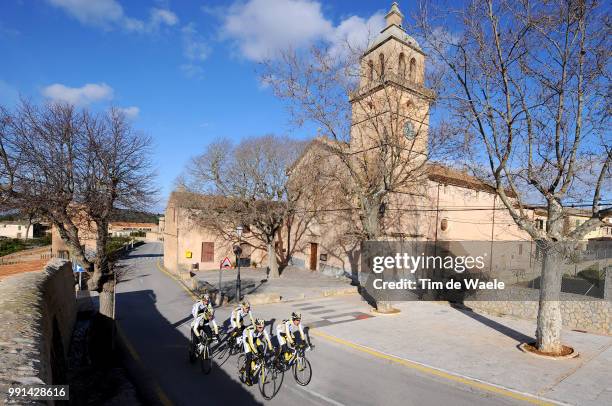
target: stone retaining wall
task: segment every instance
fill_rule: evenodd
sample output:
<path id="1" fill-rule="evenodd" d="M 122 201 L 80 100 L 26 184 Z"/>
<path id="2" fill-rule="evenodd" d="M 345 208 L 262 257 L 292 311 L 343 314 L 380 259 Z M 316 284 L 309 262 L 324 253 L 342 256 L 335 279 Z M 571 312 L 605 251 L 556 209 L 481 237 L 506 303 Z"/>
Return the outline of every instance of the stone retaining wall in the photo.
<path id="1" fill-rule="evenodd" d="M 8 385 L 13 383 L 36 384 L 65 384 L 68 351 L 76 315 L 74 280 L 70 262 L 59 259 L 53 259 L 40 271 L 15 275 L 0 281 L 0 404 L 7 403 L 6 395 Z M 36 402 L 19 401 L 19 404 L 31 404 Z"/>
<path id="2" fill-rule="evenodd" d="M 563 324 L 566 328 L 580 330 L 602 334 L 612 335 L 612 303 L 608 300 L 601 300 L 586 296 L 567 293 L 561 293 L 561 308 Z M 525 319 L 537 319 L 539 290 L 512 286 L 500 291 L 486 293 L 480 293 L 471 300 L 465 300 L 463 304 L 474 310 L 499 315 L 510 315 Z"/>

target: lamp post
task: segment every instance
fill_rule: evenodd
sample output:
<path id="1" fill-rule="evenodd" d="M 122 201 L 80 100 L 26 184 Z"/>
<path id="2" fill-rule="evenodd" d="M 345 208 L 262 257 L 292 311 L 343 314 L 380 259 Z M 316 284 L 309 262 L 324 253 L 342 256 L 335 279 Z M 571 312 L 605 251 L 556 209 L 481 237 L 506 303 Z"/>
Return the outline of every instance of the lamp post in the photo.
<path id="1" fill-rule="evenodd" d="M 240 259 L 242 251 L 241 246 L 241 238 L 243 227 L 239 225 L 236 228 L 236 233 L 238 237 L 238 245 L 234 247 L 234 252 L 236 256 L 237 269 L 236 290 L 236 300 L 239 304 L 240 301 L 241 291 L 240 268 L 241 269 Z"/>

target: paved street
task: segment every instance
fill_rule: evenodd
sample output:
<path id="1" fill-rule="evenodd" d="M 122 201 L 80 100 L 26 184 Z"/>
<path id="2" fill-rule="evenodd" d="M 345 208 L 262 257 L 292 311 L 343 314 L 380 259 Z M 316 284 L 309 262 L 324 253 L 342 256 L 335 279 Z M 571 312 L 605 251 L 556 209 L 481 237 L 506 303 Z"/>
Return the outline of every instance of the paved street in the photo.
<path id="1" fill-rule="evenodd" d="M 161 258 L 162 244 L 149 243 L 135 249 L 120 265 L 126 266 L 127 273 L 117 291 L 117 314 L 124 333 L 149 372 L 173 404 L 184 405 L 209 403 L 248 404 L 266 403 L 256 387 L 247 388 L 238 381 L 234 359 L 230 359 L 225 365 L 206 376 L 201 373 L 198 365 L 190 365 L 187 360 L 188 326 L 192 299 L 176 281 L 158 269 L 156 263 Z M 370 405 L 375 404 L 396 405 L 432 405 L 517 404 L 516 400 L 478 391 L 473 388 L 428 375 L 313 336 L 312 342 L 316 348 L 308 354 L 313 366 L 313 381 L 305 388 L 296 385 L 291 376 L 286 376 L 282 389 L 269 404 L 286 404 L 290 402 L 311 405 Z M 339 323 L 360 323 L 367 314 L 367 307 L 353 297 L 314 300 L 311 305 L 300 302 L 258 306 L 253 309 L 258 317 L 277 320 L 290 312 L 292 308 L 300 308 L 305 321 L 322 324 Z M 216 317 L 222 321 L 228 317 L 230 308 L 219 308 Z"/>

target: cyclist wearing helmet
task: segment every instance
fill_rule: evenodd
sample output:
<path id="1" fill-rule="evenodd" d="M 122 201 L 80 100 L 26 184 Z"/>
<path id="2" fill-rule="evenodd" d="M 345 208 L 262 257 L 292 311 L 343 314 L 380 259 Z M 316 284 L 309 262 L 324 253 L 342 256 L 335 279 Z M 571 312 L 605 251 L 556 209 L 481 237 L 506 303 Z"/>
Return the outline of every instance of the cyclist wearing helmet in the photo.
<path id="1" fill-rule="evenodd" d="M 283 320 L 282 323 L 277 326 L 276 331 L 281 353 L 286 353 L 289 347 L 293 348 L 298 340 L 301 343 L 306 343 L 305 335 L 301 323 L 301 314 L 293 312 L 291 316 L 291 320 Z M 299 332 L 299 336 L 295 336 L 297 332 Z"/>
<path id="2" fill-rule="evenodd" d="M 230 323 L 231 321 L 231 326 L 235 332 L 245 327 L 243 322 L 245 317 L 249 316 L 252 326 L 255 322 L 251 309 L 249 302 L 245 300 L 245 301 L 241 302 L 241 305 L 233 310 L 231 314 Z"/>
<path id="3" fill-rule="evenodd" d="M 198 301 L 193 305 L 192 310 L 192 315 L 194 319 L 194 320 L 202 313 L 207 309 L 211 310 L 212 312 L 213 308 L 212 304 L 210 300 L 210 296 L 207 292 L 199 297 Z"/>
<path id="4" fill-rule="evenodd" d="M 197 350 L 200 350 L 204 339 L 203 334 L 204 334 L 215 342 L 218 341 L 218 332 L 219 334 L 218 326 L 215 320 L 214 315 L 214 310 L 211 308 L 206 308 L 204 312 L 200 313 L 196 319 L 191 323 L 192 341 L 195 345 L 197 340 Z M 195 338 L 198 340 L 193 339 Z"/>
<path id="5" fill-rule="evenodd" d="M 263 319 L 258 319 L 252 324 L 245 328 L 243 334 L 243 344 L 246 357 L 245 361 L 247 385 L 251 386 L 251 364 L 253 359 L 253 355 L 261 353 L 264 354 L 266 349 L 271 349 L 272 345 L 268 334 L 264 328 L 265 323 Z"/>

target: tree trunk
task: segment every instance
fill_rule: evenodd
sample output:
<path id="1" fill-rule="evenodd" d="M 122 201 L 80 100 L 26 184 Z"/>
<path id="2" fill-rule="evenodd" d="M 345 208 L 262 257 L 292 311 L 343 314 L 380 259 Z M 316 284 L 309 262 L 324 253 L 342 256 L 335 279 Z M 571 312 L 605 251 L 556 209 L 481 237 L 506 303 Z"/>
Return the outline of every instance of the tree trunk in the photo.
<path id="1" fill-rule="evenodd" d="M 383 204 L 381 200 L 375 197 L 370 196 L 362 199 L 362 207 L 363 213 L 361 216 L 361 221 L 364 233 L 367 240 L 378 240 L 380 236 L 380 224 L 382 220 L 382 216 Z"/>
<path id="2" fill-rule="evenodd" d="M 106 275 L 105 280 L 102 284 L 102 287 L 99 294 L 99 313 L 109 319 L 114 319 L 114 298 L 115 284 L 113 279 L 110 275 Z"/>
<path id="3" fill-rule="evenodd" d="M 381 239 L 382 222 L 384 218 L 385 204 L 380 196 L 369 196 L 363 199 L 362 207 L 364 212 L 361 219 L 366 238 L 370 241 L 377 241 Z M 380 300 L 376 300 L 376 310 L 381 313 L 396 313 L 400 311 L 392 306 L 391 302 Z"/>
<path id="4" fill-rule="evenodd" d="M 268 258 L 268 262 L 269 272 L 268 277 L 272 279 L 278 278 L 280 277 L 279 270 L 274 243 L 274 238 L 272 241 L 267 243 Z"/>
<path id="5" fill-rule="evenodd" d="M 562 282 L 561 269 L 563 255 L 561 244 L 541 242 L 544 247 L 543 252 L 542 267 L 540 289 L 539 305 L 536 334 L 537 342 L 537 346 L 540 351 L 550 353 L 560 353 L 562 349 L 561 338 L 562 320 L 560 302 L 561 280 Z"/>
<path id="6" fill-rule="evenodd" d="M 106 248 L 108 237 L 108 223 L 106 220 L 96 221 L 96 257 L 94 263 L 94 272 L 88 284 L 89 290 L 95 290 L 100 292 L 99 299 L 100 313 L 110 318 L 114 315 L 114 282 L 109 268 L 108 255 Z"/>
<path id="7" fill-rule="evenodd" d="M 71 256 L 79 262 L 87 272 L 93 272 L 93 264 L 86 258 L 84 249 L 80 242 L 78 234 L 78 228 L 69 223 L 62 223 L 55 221 L 54 223 L 62 240 L 65 242 L 70 250 Z"/>

